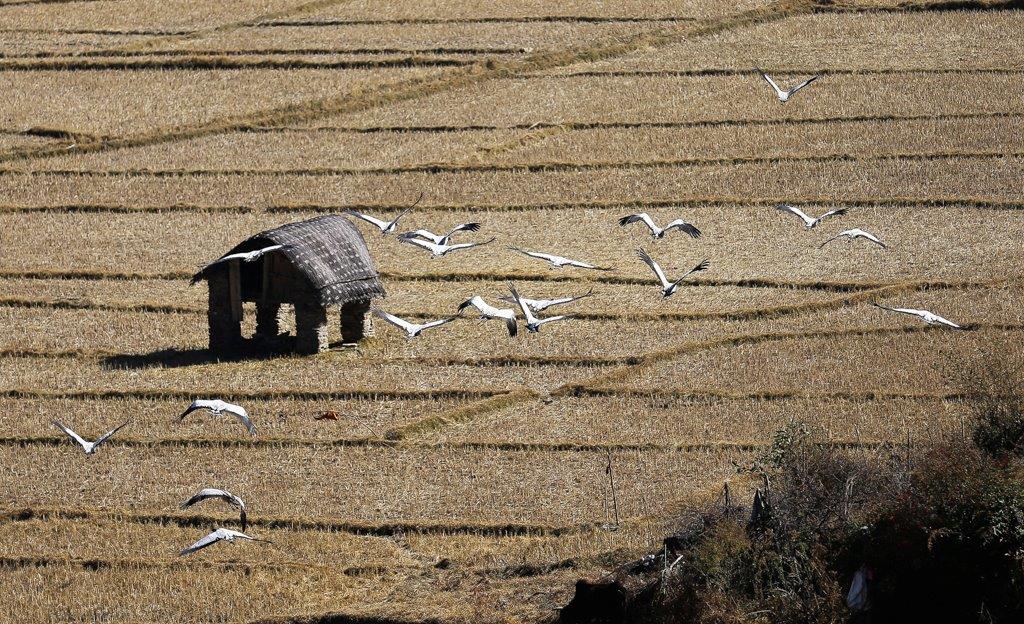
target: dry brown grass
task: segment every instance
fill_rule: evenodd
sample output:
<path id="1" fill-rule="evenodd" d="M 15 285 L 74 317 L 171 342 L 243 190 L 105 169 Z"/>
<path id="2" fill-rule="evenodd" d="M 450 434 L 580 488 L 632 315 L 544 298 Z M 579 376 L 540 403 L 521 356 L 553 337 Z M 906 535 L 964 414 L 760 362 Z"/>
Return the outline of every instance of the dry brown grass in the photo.
<path id="1" fill-rule="evenodd" d="M 11 84 L 4 126 L 22 128 L 39 125 L 99 134 L 113 134 L 165 126 L 207 122 L 230 113 L 236 114 L 262 109 L 270 104 L 281 105 L 293 104 L 345 90 L 358 90 L 371 85 L 402 80 L 433 71 L 429 69 L 349 70 L 299 69 L 292 71 L 250 69 L 219 72 L 199 71 L 152 72 L 140 85 L 139 74 L 115 70 L 70 72 L 40 71 L 13 72 L 10 76 Z M 134 111 L 130 116 L 110 116 L 97 112 L 113 109 Z"/>
<path id="2" fill-rule="evenodd" d="M 784 108 L 774 101 L 757 75 L 752 71 L 739 76 L 586 76 L 567 78 L 538 76 L 529 78 L 493 81 L 466 89 L 457 94 L 426 97 L 422 101 L 396 104 L 344 117 L 346 125 L 377 125 L 403 123 L 420 125 L 529 124 L 540 122 L 589 121 L 694 121 L 737 118 L 778 119 L 849 115 L 921 114 L 1022 111 L 1020 100 L 1013 97 L 1012 85 L 1018 82 L 1018 76 L 989 74 L 979 77 L 968 73 L 947 75 L 909 74 L 900 76 L 901 90 L 894 90 L 876 75 L 830 75 L 827 89 L 809 89 Z M 987 93 L 985 98 L 972 97 L 972 88 Z"/>
<path id="3" fill-rule="evenodd" d="M 110 445 L 92 458 L 63 445 L 0 446 L 0 459 L 18 464 L 19 477 L 8 484 L 9 497 L 24 507 L 62 505 L 172 512 L 183 499 L 207 484 L 216 484 L 247 498 L 253 517 L 266 510 L 277 516 L 370 523 L 400 521 L 404 523 L 494 525 L 512 522 L 560 527 L 609 521 L 612 514 L 604 452 L 478 450 L 455 447 L 264 447 L 142 446 Z M 709 449 L 692 451 L 621 451 L 614 454 L 620 516 L 627 517 L 659 514 L 673 497 L 714 487 L 733 472 L 730 461 L 748 455 L 742 451 Z M 141 431 L 166 425 L 139 422 L 134 426 Z"/>
<path id="4" fill-rule="evenodd" d="M 697 283 L 758 279 L 783 285 L 801 282 L 861 282 L 869 285 L 921 280 L 980 281 L 1019 277 L 1015 243 L 1024 233 L 1022 212 L 951 208 L 924 209 L 890 206 L 856 209 L 846 216 L 807 233 L 795 217 L 783 215 L 768 206 L 752 207 L 717 206 L 651 210 L 657 220 L 685 216 L 706 233 L 700 240 L 673 238 L 654 245 L 640 229 L 621 229 L 615 220 L 626 212 L 607 210 L 567 210 L 520 213 L 457 213 L 407 216 L 406 226 L 437 228 L 475 218 L 486 223 L 479 236 L 466 236 L 464 241 L 494 236 L 500 239 L 488 249 L 471 250 L 438 259 L 367 230 L 366 238 L 381 270 L 396 276 L 491 275 L 498 280 L 519 275 L 577 280 L 622 278 L 643 284 L 654 278 L 634 254 L 636 246 L 645 246 L 670 273 L 708 257 L 713 268 L 693 280 Z M 130 266 L 143 273 L 174 272 L 185 277 L 248 234 L 305 216 L 288 214 L 7 214 L 0 215 L 0 224 L 11 237 L 29 241 L 45 230 L 50 244 L 45 248 L 17 246 L 0 259 L 0 270 L 11 272 L 74 269 L 120 273 Z M 924 183 L 950 191 L 942 182 L 982 186 L 989 182 L 1003 184 L 1007 196 L 1015 195 L 1017 167 L 995 161 L 974 168 L 963 162 L 957 167 L 934 163 L 893 167 L 890 182 L 894 190 Z M 810 184 L 833 188 L 836 183 L 877 189 L 885 184 L 870 169 L 848 162 L 830 168 L 826 183 L 820 169 L 808 167 L 803 181 L 791 170 L 793 185 Z M 550 269 L 546 265 L 503 249 L 508 244 L 569 255 L 617 269 L 610 274 Z M 817 246 L 831 234 L 849 226 L 876 232 L 892 247 L 886 252 L 861 244 L 833 243 L 820 251 Z M 600 187 L 626 189 L 624 176 L 590 174 L 590 185 L 578 191 L 600 197 Z M 695 181 L 675 171 L 645 174 L 654 194 L 656 180 L 679 188 Z M 532 180 L 554 182 L 555 175 L 505 175 L 490 178 L 496 194 L 496 182 L 519 179 L 519 190 Z M 659 310 L 680 310 L 675 298 L 662 302 L 652 284 L 648 301 Z M 439 298 L 444 309 L 458 304 L 465 291 L 458 290 Z M 767 183 L 773 167 L 751 168 L 749 172 Z M 443 193 L 438 176 L 422 176 L 432 182 L 430 193 Z M 571 225 L 582 217 L 592 225 L 582 232 Z M 192 233 L 203 230 L 206 244 L 195 246 Z M 834 206 L 823 202 L 805 209 L 822 212 Z M 906 178 L 916 171 L 931 177 L 927 182 Z M 81 196 L 93 180 L 72 186 Z M 766 189 L 749 179 L 750 190 L 763 193 Z M 559 187 L 536 189 L 552 197 Z M 784 184 L 777 182 L 780 200 L 785 198 Z M 206 181 L 196 188 L 209 189 L 215 182 Z M 582 286 L 565 284 L 565 290 L 576 291 Z M 969 181 L 962 177 L 973 170 L 977 175 Z M 928 246 L 914 243 L 927 235 Z M 126 182 L 119 188 L 140 188 Z M 282 195 L 289 185 L 278 183 Z M 733 167 L 733 176 L 745 167 Z M 174 185 L 184 189 L 184 179 Z"/>
<path id="5" fill-rule="evenodd" d="M 65 3 L 0 6 L 4 55 L 33 55 L 4 64 L 46 63 L 50 70 L 6 72 L 0 186 L 0 451 L 0 586 L 11 589 L 1 607 L 26 622 L 77 621 L 272 622 L 327 613 L 448 622 L 540 622 L 567 600 L 577 576 L 594 577 L 657 546 L 666 520 L 684 506 L 705 506 L 728 478 L 743 501 L 748 489 L 731 464 L 751 459 L 786 422 L 807 420 L 826 441 L 884 456 L 908 437 L 921 444 L 964 435 L 971 399 L 947 375 L 984 343 L 1013 351 L 1024 331 L 1019 241 L 1024 232 L 1019 184 L 1023 166 L 1018 12 L 803 14 L 809 3 L 529 2 L 317 0 L 311 3 Z M 512 277 L 530 297 L 595 291 L 566 310 L 580 317 L 510 341 L 500 324 L 463 320 L 409 342 L 386 325 L 359 347 L 306 357 L 216 362 L 205 353 L 205 288 L 185 285 L 191 272 L 252 232 L 353 205 L 390 216 L 421 194 L 426 198 L 404 224 L 436 229 L 473 218 L 498 244 L 436 261 L 364 229 L 390 295 L 381 306 L 417 318 L 444 315 L 473 293 L 493 299 Z M 275 544 L 220 545 L 184 561 L 175 551 L 234 516 L 220 505 L 180 512 L 177 503 L 203 486 L 223 486 L 248 500 L 253 533 Z M 389 62 L 413 55 L 479 63 L 471 68 L 160 70 L 200 62 L 207 64 Z M 749 68 L 755 61 L 777 71 L 838 70 L 781 108 Z M 662 221 L 683 215 L 706 232 L 700 241 L 676 235 L 654 244 L 640 229 L 619 229 L 616 218 L 640 208 Z M 175 417 L 191 399 L 208 394 L 236 400 L 249 408 L 260 434 L 254 441 L 230 418 Z M 633 250 L 643 245 L 673 274 L 707 256 L 712 268 L 665 301 Z M 513 243 L 615 266 L 608 275 L 553 270 L 503 249 Z M 967 333 L 929 329 L 866 305 L 872 300 L 928 309 L 971 326 Z M 84 457 L 49 423 L 56 417 L 90 438 L 128 417 L 133 423 L 93 457 Z M 800 202 L 810 213 L 850 204 L 850 214 L 810 232 L 770 207 L 777 201 Z M 891 250 L 820 241 L 850 226 L 879 233 Z M 610 452 L 614 466 L 621 530 L 599 528 L 615 518 L 605 468 Z"/>
<path id="6" fill-rule="evenodd" d="M 784 70 L 853 71 L 948 70 L 965 71 L 984 68 L 1024 69 L 1022 30 L 1024 24 L 1020 11 L 983 11 L 860 14 L 830 13 L 807 15 L 724 33 L 701 40 L 677 43 L 655 52 L 640 52 L 625 58 L 565 69 L 563 73 L 585 71 L 617 72 L 622 71 L 676 71 L 692 69 L 717 68 L 751 71 L 755 64 L 770 72 Z"/>
<path id="7" fill-rule="evenodd" d="M 962 119 L 916 119 L 900 121 L 844 122 L 748 127 L 741 124 L 712 127 L 610 128 L 519 130 L 472 130 L 434 134 L 397 132 L 369 133 L 288 131 L 274 134 L 254 133 L 209 137 L 186 142 L 129 149 L 107 154 L 88 154 L 52 158 L 40 163 L 38 170 L 75 171 L 283 171 L 388 171 L 433 166 L 440 168 L 534 166 L 542 164 L 549 169 L 579 165 L 607 167 L 680 162 L 695 163 L 733 159 L 775 159 L 826 158 L 842 155 L 867 158 L 907 154 L 1024 154 L 1024 118 L 999 116 Z M 889 139 L 881 145 L 876 138 L 884 131 Z"/>
<path id="8" fill-rule="evenodd" d="M 877 441 L 905 439 L 908 429 L 921 441 L 961 435 L 968 410 L 959 400 L 880 398 L 876 400 L 841 398 L 801 396 L 785 399 L 715 397 L 702 394 L 674 396 L 645 391 L 642 386 L 635 389 L 636 394 L 612 396 L 559 398 L 548 404 L 537 402 L 530 407 L 531 418 L 522 418 L 523 408 L 512 408 L 490 415 L 484 415 L 465 425 L 454 424 L 425 439 L 448 442 L 486 442 L 509 438 L 531 442 L 552 444 L 568 441 L 596 444 L 642 444 L 665 445 L 711 444 L 723 441 L 764 444 L 780 429 L 792 421 L 812 422 L 825 438 L 838 441 Z"/>

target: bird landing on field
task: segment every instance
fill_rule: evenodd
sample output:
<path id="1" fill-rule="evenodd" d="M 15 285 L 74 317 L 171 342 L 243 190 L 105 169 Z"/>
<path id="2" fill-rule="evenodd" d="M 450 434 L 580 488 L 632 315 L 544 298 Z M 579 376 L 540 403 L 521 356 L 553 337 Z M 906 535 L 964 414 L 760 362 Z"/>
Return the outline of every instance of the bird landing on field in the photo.
<path id="1" fill-rule="evenodd" d="M 415 207 L 423 198 L 422 192 L 415 202 L 408 208 L 399 213 L 393 220 L 387 221 L 353 210 L 347 210 L 346 213 L 357 218 L 372 224 L 380 230 L 382 235 L 387 235 L 395 232 L 399 221 L 403 217 Z"/>
<path id="2" fill-rule="evenodd" d="M 921 319 L 926 323 L 930 325 L 940 325 L 962 330 L 966 329 L 960 325 L 926 310 L 905 308 L 897 308 L 889 307 L 876 303 L 870 304 L 881 309 L 898 313 L 915 316 Z"/>
<path id="3" fill-rule="evenodd" d="M 806 229 L 814 229 L 823 220 L 830 217 L 843 215 L 847 213 L 847 209 L 842 208 L 829 211 L 817 217 L 811 217 L 799 209 L 786 204 L 780 204 L 775 207 L 779 211 L 789 213 L 795 215 L 803 221 Z"/>
<path id="4" fill-rule="evenodd" d="M 453 316 L 437 320 L 422 324 L 411 323 L 388 313 L 378 308 L 373 308 L 371 311 L 374 315 L 399 328 L 405 331 L 407 335 L 407 339 L 411 339 L 420 335 L 423 331 L 449 323 L 460 317 L 457 314 Z"/>
<path id="5" fill-rule="evenodd" d="M 238 509 L 240 513 L 240 518 L 241 530 L 245 532 L 247 525 L 246 507 L 243 500 L 227 491 L 215 488 L 204 488 L 180 505 L 180 508 L 184 510 L 193 505 L 209 499 L 216 499 L 221 500 Z"/>
<path id="6" fill-rule="evenodd" d="M 520 295 L 514 285 L 510 281 L 507 285 L 512 296 L 521 310 L 526 321 L 528 331 L 535 333 L 539 332 L 541 326 L 547 323 L 571 318 L 571 316 L 565 315 L 552 316 L 541 319 L 534 316 L 530 308 Z"/>
<path id="7" fill-rule="evenodd" d="M 679 278 L 673 282 L 669 282 L 665 274 L 659 264 L 650 257 L 644 249 L 640 248 L 636 250 L 639 258 L 650 267 L 659 281 L 663 292 L 663 297 L 667 298 L 673 295 L 678 289 L 681 283 L 689 276 L 694 273 L 706 270 L 710 266 L 709 260 L 705 259 L 684 274 Z"/>
<path id="8" fill-rule="evenodd" d="M 552 268 L 561 268 L 565 266 L 602 271 L 607 271 L 612 269 L 609 267 L 599 267 L 585 262 L 574 260 L 551 254 L 541 252 L 529 251 L 509 245 L 508 249 L 532 258 L 543 260 L 549 262 Z"/>
<path id="9" fill-rule="evenodd" d="M 843 231 L 823 242 L 819 247 L 819 249 L 840 238 L 846 238 L 851 241 L 858 238 L 862 238 L 884 249 L 887 249 L 887 245 L 875 236 L 865 231 L 858 228 Z"/>
<path id="10" fill-rule="evenodd" d="M 222 528 L 218 528 L 179 553 L 179 556 L 186 556 L 210 546 L 220 541 L 224 541 L 232 543 L 237 539 L 267 543 L 274 543 L 269 540 L 255 538 L 238 531 Z"/>
<path id="11" fill-rule="evenodd" d="M 691 224 L 682 219 L 676 219 L 670 222 L 663 228 L 656 225 L 651 217 L 646 213 L 639 213 L 624 216 L 619 219 L 619 225 L 623 227 L 633 223 L 640 222 L 644 223 L 651 232 L 653 239 L 658 240 L 663 238 L 670 231 L 674 229 L 678 229 L 684 232 L 693 238 L 698 238 L 702 235 L 701 231 Z"/>
<path id="12" fill-rule="evenodd" d="M 238 405 L 229 403 L 219 399 L 211 400 L 196 399 L 179 417 L 179 422 L 182 422 L 186 416 L 197 410 L 209 410 L 213 416 L 219 416 L 226 412 L 235 416 L 246 428 L 252 437 L 256 437 L 256 430 L 246 410 L 242 407 Z"/>
<path id="13" fill-rule="evenodd" d="M 762 70 L 758 68 L 757 70 L 765 81 L 771 86 L 781 104 L 785 104 L 795 94 L 821 77 L 823 75 L 817 75 L 804 81 L 788 90 L 781 89 L 771 77 Z"/>
<path id="14" fill-rule="evenodd" d="M 126 421 L 112 430 L 104 434 L 94 442 L 88 442 L 72 430 L 55 420 L 51 422 L 62 431 L 66 435 L 82 447 L 86 455 L 90 455 L 95 454 L 99 446 L 109 440 L 112 436 L 130 422 Z"/>
<path id="15" fill-rule="evenodd" d="M 475 307 L 480 313 L 480 320 L 500 319 L 504 320 L 510 337 L 516 336 L 518 332 L 517 318 L 513 309 L 502 309 L 489 305 L 481 296 L 474 296 L 460 304 L 458 310 L 460 314 L 468 307 Z"/>

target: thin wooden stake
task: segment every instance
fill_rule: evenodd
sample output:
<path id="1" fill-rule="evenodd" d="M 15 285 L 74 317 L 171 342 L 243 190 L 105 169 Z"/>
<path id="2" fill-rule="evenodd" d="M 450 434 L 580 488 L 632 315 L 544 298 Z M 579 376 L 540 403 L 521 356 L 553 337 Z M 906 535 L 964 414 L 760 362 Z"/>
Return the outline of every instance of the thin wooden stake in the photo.
<path id="1" fill-rule="evenodd" d="M 613 499 L 613 506 L 615 522 L 615 526 L 619 527 L 619 515 L 617 503 L 617 495 L 613 472 L 612 459 L 612 454 L 610 449 L 606 449 L 607 455 L 607 462 L 606 474 L 608 475 Z"/>

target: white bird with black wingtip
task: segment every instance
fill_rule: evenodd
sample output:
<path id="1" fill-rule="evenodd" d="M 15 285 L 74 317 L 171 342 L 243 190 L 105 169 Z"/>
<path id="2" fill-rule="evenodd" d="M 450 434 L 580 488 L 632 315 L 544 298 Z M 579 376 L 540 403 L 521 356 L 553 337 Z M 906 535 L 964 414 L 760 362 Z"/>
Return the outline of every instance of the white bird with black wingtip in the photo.
<path id="1" fill-rule="evenodd" d="M 678 229 L 693 238 L 699 238 L 703 235 L 700 230 L 690 223 L 682 219 L 676 219 L 666 224 L 664 228 L 659 227 L 646 212 L 623 216 L 619 220 L 619 225 L 623 227 L 633 223 L 641 222 L 646 225 L 652 235 L 653 239 L 658 240 L 664 238 L 667 233 L 674 229 Z"/>
<path id="2" fill-rule="evenodd" d="M 444 234 L 439 235 L 425 229 L 419 229 L 402 234 L 401 237 L 406 238 L 419 238 L 427 240 L 437 245 L 449 245 L 452 236 L 456 233 L 462 231 L 475 232 L 479 231 L 481 224 L 477 222 L 470 222 L 457 225 Z"/>
<path id="3" fill-rule="evenodd" d="M 517 317 L 514 310 L 494 307 L 487 303 L 481 296 L 478 295 L 464 301 L 460 304 L 458 309 L 460 313 L 471 306 L 477 309 L 480 313 L 480 320 L 502 319 L 505 322 L 509 336 L 512 337 L 516 336 L 518 332 Z"/>
<path id="4" fill-rule="evenodd" d="M 443 243 L 436 243 L 413 236 L 412 233 L 399 235 L 398 240 L 401 242 L 414 245 L 425 249 L 431 253 L 431 258 L 441 257 L 446 255 L 451 252 L 469 249 L 489 244 L 497 240 L 494 238 L 481 242 L 451 244 Z"/>
<path id="5" fill-rule="evenodd" d="M 508 249 L 532 258 L 543 260 L 549 263 L 552 268 L 561 268 L 566 266 L 578 268 L 605 271 L 611 270 L 611 267 L 600 267 L 584 262 L 575 260 L 552 254 L 525 250 L 514 246 L 509 246 Z"/>
<path id="6" fill-rule="evenodd" d="M 371 224 L 378 228 L 382 235 L 388 235 L 396 231 L 399 220 L 412 210 L 423 198 L 422 193 L 412 205 L 401 212 L 393 220 L 384 220 L 350 209 L 345 211 L 348 214 Z"/>
<path id="7" fill-rule="evenodd" d="M 926 323 L 935 326 L 946 326 L 955 329 L 964 330 L 964 327 L 956 323 L 927 310 L 920 309 L 888 307 L 877 303 L 871 303 L 875 307 L 892 312 L 918 317 Z"/>
<path id="8" fill-rule="evenodd" d="M 208 410 L 214 416 L 219 416 L 224 413 L 228 413 L 236 417 L 246 428 L 249 433 L 254 437 L 256 436 L 256 430 L 246 410 L 239 405 L 226 402 L 219 399 L 208 400 L 204 399 L 196 399 L 178 418 L 180 423 L 190 414 L 198 410 Z"/>
<path id="9" fill-rule="evenodd" d="M 843 215 L 847 213 L 847 209 L 843 208 L 831 210 L 817 217 L 812 217 L 801 210 L 792 206 L 785 204 L 780 204 L 776 206 L 776 210 L 795 215 L 803 221 L 806 229 L 812 229 L 818 226 L 820 222 L 827 218 Z"/>
<path id="10" fill-rule="evenodd" d="M 658 279 L 662 289 L 663 298 L 671 297 L 678 289 L 680 285 L 686 278 L 695 273 L 706 270 L 710 266 L 708 258 L 703 260 L 676 280 L 671 283 L 667 278 L 664 272 L 658 263 L 643 249 L 640 248 L 636 250 L 639 258 L 648 265 Z"/>
<path id="11" fill-rule="evenodd" d="M 97 449 L 121 429 L 127 425 L 131 421 L 126 421 L 112 430 L 102 435 L 94 442 L 90 442 L 84 439 L 72 430 L 54 419 L 52 423 L 71 439 L 80 445 L 83 449 L 86 455 L 92 455 L 96 453 Z"/>
<path id="12" fill-rule="evenodd" d="M 238 260 L 244 262 L 252 262 L 260 258 L 266 254 L 284 248 L 284 245 L 277 244 L 247 252 L 240 252 L 226 255 L 204 266 L 192 279 L 190 284 L 195 286 L 201 279 L 201 277 L 206 270 L 216 265 L 233 260 Z"/>
<path id="13" fill-rule="evenodd" d="M 378 308 L 373 308 L 371 312 L 378 317 L 406 332 L 408 340 L 417 337 L 425 330 L 441 326 L 451 322 L 459 318 L 458 314 L 453 316 L 421 324 L 412 323 L 384 311 Z"/>
<path id="14" fill-rule="evenodd" d="M 178 556 L 186 556 L 210 546 L 221 541 L 232 543 L 237 539 L 267 543 L 274 543 L 269 540 L 261 539 L 250 536 L 242 532 L 223 528 L 218 528 L 213 531 L 190 546 L 182 550 Z"/>
<path id="15" fill-rule="evenodd" d="M 541 326 L 547 323 L 573 318 L 568 315 L 560 315 L 548 317 L 542 319 L 535 317 L 530 308 L 522 298 L 515 287 L 513 283 L 508 283 L 508 287 L 511 294 L 522 312 L 525 319 L 527 328 L 531 333 L 535 333 L 539 332 Z"/>
<path id="16" fill-rule="evenodd" d="M 843 231 L 823 242 L 819 247 L 819 250 L 832 242 L 841 238 L 845 238 L 851 241 L 853 241 L 859 238 L 866 240 L 886 250 L 888 246 L 875 236 L 859 228 L 854 228 Z"/>
<path id="17" fill-rule="evenodd" d="M 214 488 L 204 488 L 184 502 L 179 506 L 183 510 L 201 502 L 212 499 L 220 500 L 239 510 L 241 529 L 244 532 L 247 526 L 246 506 L 243 500 L 239 497 L 225 490 Z"/>
<path id="18" fill-rule="evenodd" d="M 818 79 L 823 75 L 816 75 L 806 80 L 787 90 L 781 89 L 775 81 L 765 72 L 758 68 L 757 70 L 765 81 L 771 86 L 781 104 L 785 104 L 792 96 Z"/>

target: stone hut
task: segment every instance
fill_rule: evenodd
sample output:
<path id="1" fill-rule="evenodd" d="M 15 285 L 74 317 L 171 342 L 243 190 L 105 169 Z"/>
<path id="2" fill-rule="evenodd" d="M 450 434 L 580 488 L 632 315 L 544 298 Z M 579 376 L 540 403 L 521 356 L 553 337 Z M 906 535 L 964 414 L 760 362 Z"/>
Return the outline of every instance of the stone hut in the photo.
<path id="1" fill-rule="evenodd" d="M 230 352 L 242 345 L 241 323 L 243 316 L 243 302 L 256 302 L 256 344 L 279 335 L 279 316 L 282 304 L 294 305 L 296 330 L 295 350 L 301 353 L 316 353 L 328 348 L 328 306 L 339 305 L 342 342 L 353 343 L 371 333 L 369 307 L 371 298 L 386 295 L 361 232 L 343 216 L 328 215 L 286 225 L 257 234 L 235 246 L 223 256 L 262 249 L 274 245 L 284 246 L 248 262 L 236 259 L 210 265 L 195 275 L 194 281 L 206 280 L 209 288 L 209 348 L 215 352 Z"/>

